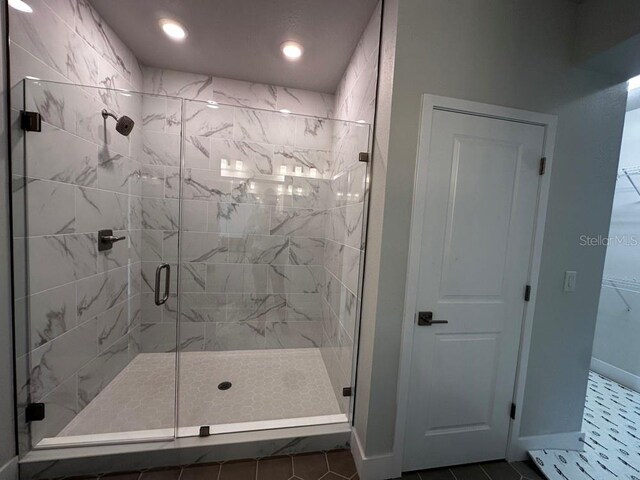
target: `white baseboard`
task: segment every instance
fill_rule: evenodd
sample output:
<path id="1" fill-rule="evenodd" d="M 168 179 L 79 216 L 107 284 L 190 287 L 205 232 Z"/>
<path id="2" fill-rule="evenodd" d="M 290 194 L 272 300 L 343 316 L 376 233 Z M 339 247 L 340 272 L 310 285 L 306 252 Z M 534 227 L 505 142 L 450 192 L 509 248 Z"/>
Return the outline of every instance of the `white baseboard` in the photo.
<path id="1" fill-rule="evenodd" d="M 518 439 L 517 444 L 507 460 L 512 461 L 521 461 L 529 458 L 527 452 L 533 450 L 550 449 L 584 451 L 584 434 L 578 430 L 577 432 L 521 437 Z"/>
<path id="2" fill-rule="evenodd" d="M 18 480 L 19 477 L 18 472 L 18 456 L 14 457 L 8 462 L 0 467 L 0 480 Z"/>
<path id="3" fill-rule="evenodd" d="M 640 377 L 601 360 L 592 357 L 591 362 L 591 370 L 633 390 L 640 392 Z"/>
<path id="4" fill-rule="evenodd" d="M 387 480 L 397 478 L 401 476 L 401 472 L 396 465 L 392 451 L 387 454 L 367 457 L 364 453 L 360 440 L 355 429 L 352 429 L 351 436 L 351 449 L 358 473 L 361 480 Z"/>

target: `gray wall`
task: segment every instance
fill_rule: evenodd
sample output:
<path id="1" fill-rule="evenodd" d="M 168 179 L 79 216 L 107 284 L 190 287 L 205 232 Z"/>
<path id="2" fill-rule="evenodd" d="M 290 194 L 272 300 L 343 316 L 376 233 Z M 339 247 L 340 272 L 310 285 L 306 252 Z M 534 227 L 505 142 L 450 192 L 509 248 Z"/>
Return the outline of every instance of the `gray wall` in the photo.
<path id="1" fill-rule="evenodd" d="M 623 176 L 617 180 L 609 234 L 610 238 L 626 239 L 624 242 L 613 241 L 607 248 L 604 272 L 605 278 L 599 304 L 593 352 L 593 358 L 621 370 L 613 375 L 606 365 L 596 362 L 593 369 L 600 373 L 633 388 L 640 385 L 640 321 L 640 283 L 636 280 L 640 269 L 640 247 L 627 242 L 640 239 L 639 206 L 639 196 L 627 178 Z M 637 168 L 640 163 L 640 108 L 626 113 L 618 168 Z M 630 309 L 606 280 L 612 280 L 621 289 L 620 294 L 629 305 Z M 640 175 L 631 173 L 631 177 L 636 184 L 640 179 Z M 629 281 L 623 284 L 618 280 Z"/>
<path id="2" fill-rule="evenodd" d="M 10 283 L 10 247 L 8 200 L 9 196 L 8 165 L 8 138 L 6 100 L 7 89 L 6 80 L 6 47 L 3 39 L 0 66 L 0 203 L 3 207 L 0 210 L 0 358 L 0 424 L 0 467 L 16 455 L 14 429 L 13 374 L 13 357 Z M 0 0 L 0 38 L 4 39 L 5 35 L 5 0 Z"/>
<path id="3" fill-rule="evenodd" d="M 361 359 L 356 412 L 356 428 L 367 456 L 384 454 L 392 450 L 396 403 L 397 378 L 413 185 L 419 130 L 420 97 L 423 92 L 558 115 L 559 120 L 541 272 L 524 404 L 521 435 L 533 435 L 580 430 L 604 256 L 604 249 L 577 247 L 580 234 L 607 234 L 626 99 L 626 86 L 610 76 L 577 68 L 571 62 L 578 6 L 574 3 L 555 0 L 494 0 L 486 3 L 473 0 L 387 0 L 387 9 L 398 8 L 397 39 L 389 128 L 388 165 L 374 169 L 372 189 L 372 221 L 369 229 L 363 316 L 368 332 L 361 337 Z M 578 290 L 570 295 L 562 293 L 563 271 L 578 270 Z"/>

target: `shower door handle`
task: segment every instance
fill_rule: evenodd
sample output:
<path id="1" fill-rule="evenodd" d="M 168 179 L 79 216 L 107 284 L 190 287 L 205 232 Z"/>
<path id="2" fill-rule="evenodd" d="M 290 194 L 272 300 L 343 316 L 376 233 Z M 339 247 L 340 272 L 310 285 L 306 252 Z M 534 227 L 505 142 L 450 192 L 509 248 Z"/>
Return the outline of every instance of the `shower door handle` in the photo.
<path id="1" fill-rule="evenodd" d="M 166 302 L 169 296 L 170 284 L 170 265 L 166 263 L 162 263 L 157 267 L 155 275 L 155 304 L 159 306 Z M 160 298 L 160 282 L 161 276 L 163 269 L 166 272 L 165 277 L 165 284 L 164 293 L 162 298 Z"/>

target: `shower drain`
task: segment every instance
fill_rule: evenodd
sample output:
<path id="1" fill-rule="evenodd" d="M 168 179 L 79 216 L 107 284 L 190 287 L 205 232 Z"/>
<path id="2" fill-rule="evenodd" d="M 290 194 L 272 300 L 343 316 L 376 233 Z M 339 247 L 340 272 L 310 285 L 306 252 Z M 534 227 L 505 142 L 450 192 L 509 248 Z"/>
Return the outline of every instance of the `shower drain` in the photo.
<path id="1" fill-rule="evenodd" d="M 231 388 L 232 384 L 232 383 L 228 381 L 224 381 L 219 384 L 218 387 L 219 390 L 227 390 Z"/>

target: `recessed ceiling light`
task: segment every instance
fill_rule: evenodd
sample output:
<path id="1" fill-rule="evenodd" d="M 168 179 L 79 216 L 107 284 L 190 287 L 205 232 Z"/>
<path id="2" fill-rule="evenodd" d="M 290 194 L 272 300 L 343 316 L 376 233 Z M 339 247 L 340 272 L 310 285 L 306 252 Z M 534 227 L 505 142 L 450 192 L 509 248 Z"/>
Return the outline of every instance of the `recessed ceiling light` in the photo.
<path id="1" fill-rule="evenodd" d="M 28 4 L 21 0 L 9 0 L 8 4 L 13 8 L 22 12 L 31 13 L 32 13 L 32 9 Z"/>
<path id="2" fill-rule="evenodd" d="M 174 40 L 180 41 L 185 39 L 187 35 L 186 29 L 181 25 L 174 20 L 166 19 L 161 19 L 159 23 L 162 29 L 167 36 Z"/>
<path id="3" fill-rule="evenodd" d="M 281 46 L 281 50 L 283 54 L 287 59 L 291 60 L 295 60 L 299 59 L 302 55 L 303 49 L 302 45 L 296 42 L 292 41 L 286 41 Z"/>

